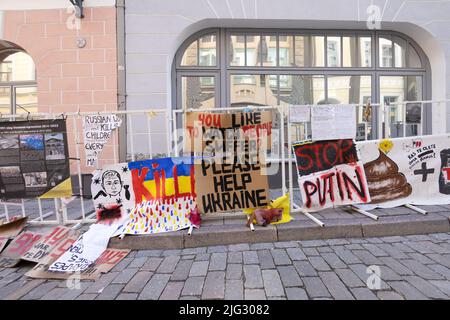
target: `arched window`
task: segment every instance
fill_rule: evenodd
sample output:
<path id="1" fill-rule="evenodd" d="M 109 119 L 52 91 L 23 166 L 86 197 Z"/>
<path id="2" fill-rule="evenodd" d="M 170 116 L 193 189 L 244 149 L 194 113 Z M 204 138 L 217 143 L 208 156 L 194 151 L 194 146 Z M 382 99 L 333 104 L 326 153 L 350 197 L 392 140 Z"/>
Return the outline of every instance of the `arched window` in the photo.
<path id="1" fill-rule="evenodd" d="M 0 52 L 0 112 L 3 114 L 11 114 L 33 112 L 37 112 L 37 89 L 36 82 L 35 65 L 31 57 L 24 52 L 15 50 L 4 50 Z"/>
<path id="2" fill-rule="evenodd" d="M 220 28 L 203 30 L 189 37 L 180 47 L 175 57 L 173 72 L 173 99 L 177 108 L 205 108 L 258 105 L 309 104 L 331 104 L 346 103 L 365 104 L 369 100 L 373 103 L 384 102 L 388 103 L 429 99 L 430 76 L 428 59 L 419 46 L 410 38 L 397 32 L 379 31 L 324 30 L 238 29 L 228 29 Z M 397 130 L 404 120 L 404 116 L 399 108 L 392 107 L 389 112 L 391 126 L 398 126 L 390 129 L 392 136 L 402 135 L 404 130 Z M 368 124 L 368 138 L 376 138 L 378 127 L 376 117 L 372 117 L 373 121 Z M 406 123 L 406 135 L 414 135 L 418 133 L 418 125 Z M 431 110 L 426 110 L 423 121 L 431 118 Z M 431 133 L 431 128 L 425 126 L 425 133 Z M 359 111 L 358 120 L 362 120 L 363 114 Z"/>

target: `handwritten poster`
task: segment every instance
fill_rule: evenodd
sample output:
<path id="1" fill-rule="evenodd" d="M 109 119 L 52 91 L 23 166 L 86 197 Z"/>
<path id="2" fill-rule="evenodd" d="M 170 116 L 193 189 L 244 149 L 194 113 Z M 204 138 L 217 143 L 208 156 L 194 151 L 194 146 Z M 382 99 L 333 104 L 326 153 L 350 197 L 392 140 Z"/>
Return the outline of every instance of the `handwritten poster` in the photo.
<path id="1" fill-rule="evenodd" d="M 98 157 L 105 145 L 111 137 L 114 130 L 120 127 L 121 123 L 121 119 L 119 116 L 112 114 L 106 115 L 89 115 L 83 117 L 84 146 L 86 158 L 86 166 L 90 167 L 97 166 L 98 161 Z"/>
<path id="2" fill-rule="evenodd" d="M 115 234 L 147 234 L 174 231 L 190 227 L 192 225 L 190 220 L 191 212 L 197 207 L 193 159 L 189 157 L 179 157 L 175 158 L 163 158 L 138 161 L 107 166 L 94 172 L 91 187 L 98 220 L 106 222 L 121 223 L 120 227 Z"/>
<path id="3" fill-rule="evenodd" d="M 356 143 L 361 153 L 361 159 L 364 164 L 365 172 L 372 201 L 363 208 L 369 210 L 376 207 L 387 208 L 408 204 L 423 205 L 435 205 L 450 204 L 450 135 L 437 135 L 433 136 L 420 136 L 401 138 L 366 141 Z"/>
<path id="4" fill-rule="evenodd" d="M 307 105 L 294 105 L 290 106 L 290 117 L 289 119 L 290 123 L 299 123 L 310 122 L 311 120 L 311 106 Z"/>
<path id="5" fill-rule="evenodd" d="M 265 155 L 269 147 L 272 128 L 272 112 L 265 112 L 245 112 L 228 114 L 224 113 L 216 114 L 192 112 L 186 114 L 186 127 L 189 137 L 186 147 L 194 151 L 201 156 L 195 164 L 195 183 L 199 213 L 231 212 L 243 209 L 266 207 L 269 203 L 268 188 L 268 180 L 265 169 Z"/>
<path id="6" fill-rule="evenodd" d="M 312 139 L 313 141 L 326 140 L 355 138 L 356 134 L 356 114 L 354 105 L 318 105 L 311 108 L 311 117 Z"/>
<path id="7" fill-rule="evenodd" d="M 71 245 L 67 251 L 58 258 L 48 269 L 48 271 L 59 272 L 82 272 L 91 266 L 101 255 L 106 249 L 110 238 L 117 228 L 117 226 L 106 225 L 97 223 L 90 226 L 89 230 L 79 237 L 76 242 Z"/>
<path id="8" fill-rule="evenodd" d="M 296 160 L 296 164 L 299 177 L 299 184 L 302 201 L 304 209 L 311 211 L 318 211 L 327 208 L 345 205 L 361 203 L 368 203 L 370 199 L 369 191 L 362 162 L 359 159 L 358 153 L 354 141 L 350 139 L 335 140 L 312 142 L 293 144 L 293 150 Z"/>
<path id="9" fill-rule="evenodd" d="M 35 243 L 42 237 L 42 234 L 27 231 L 23 232 L 14 238 L 6 248 L 0 255 L 0 267 L 13 267 L 19 263 L 22 255 L 30 249 L 33 245 Z"/>
<path id="10" fill-rule="evenodd" d="M 45 235 L 39 240 L 28 250 L 22 255 L 21 259 L 24 260 L 37 263 L 41 261 L 63 240 L 71 234 L 71 229 L 63 226 L 58 226 L 53 228 L 49 233 Z"/>

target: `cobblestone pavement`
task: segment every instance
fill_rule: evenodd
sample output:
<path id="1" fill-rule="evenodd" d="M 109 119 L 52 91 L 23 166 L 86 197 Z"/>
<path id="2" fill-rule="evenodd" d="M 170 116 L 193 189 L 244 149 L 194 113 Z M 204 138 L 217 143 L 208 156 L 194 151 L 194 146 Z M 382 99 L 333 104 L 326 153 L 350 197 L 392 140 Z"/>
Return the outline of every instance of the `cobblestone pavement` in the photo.
<path id="1" fill-rule="evenodd" d="M 427 299 L 450 299 L 450 233 L 439 234 L 357 239 L 339 239 L 213 246 L 179 250 L 147 250 L 133 251 L 110 272 L 101 276 L 97 281 L 83 281 L 73 289 L 68 288 L 73 282 L 49 280 L 37 280 L 29 279 L 23 275 L 32 265 L 11 269 L 0 269 L 0 299 L 210 299 Z M 381 280 L 377 280 L 370 270 L 379 271 Z M 370 290 L 367 285 L 378 285 L 378 289 Z"/>

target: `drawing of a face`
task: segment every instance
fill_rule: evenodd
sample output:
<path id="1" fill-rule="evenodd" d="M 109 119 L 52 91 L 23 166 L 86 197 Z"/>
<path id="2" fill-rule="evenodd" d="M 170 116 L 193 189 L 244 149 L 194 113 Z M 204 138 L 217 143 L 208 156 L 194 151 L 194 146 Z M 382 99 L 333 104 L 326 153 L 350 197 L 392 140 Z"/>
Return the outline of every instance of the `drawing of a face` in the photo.
<path id="1" fill-rule="evenodd" d="M 115 196 L 119 194 L 121 192 L 122 186 L 122 182 L 120 176 L 118 172 L 113 170 L 108 170 L 103 173 L 102 180 L 102 186 L 106 193 L 111 196 Z"/>

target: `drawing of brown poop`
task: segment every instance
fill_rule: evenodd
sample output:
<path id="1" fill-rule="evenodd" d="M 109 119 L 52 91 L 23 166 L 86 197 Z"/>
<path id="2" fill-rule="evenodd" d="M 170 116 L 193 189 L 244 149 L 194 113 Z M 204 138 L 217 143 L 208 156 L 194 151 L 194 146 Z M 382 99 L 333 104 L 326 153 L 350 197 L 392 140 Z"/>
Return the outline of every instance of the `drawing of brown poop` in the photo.
<path id="1" fill-rule="evenodd" d="M 397 170 L 399 169 L 396 163 L 379 150 L 380 153 L 377 159 L 365 164 L 364 168 L 371 198 L 371 203 L 377 203 L 389 201 L 409 196 L 412 192 L 412 187 L 407 181 L 405 176 Z"/>

